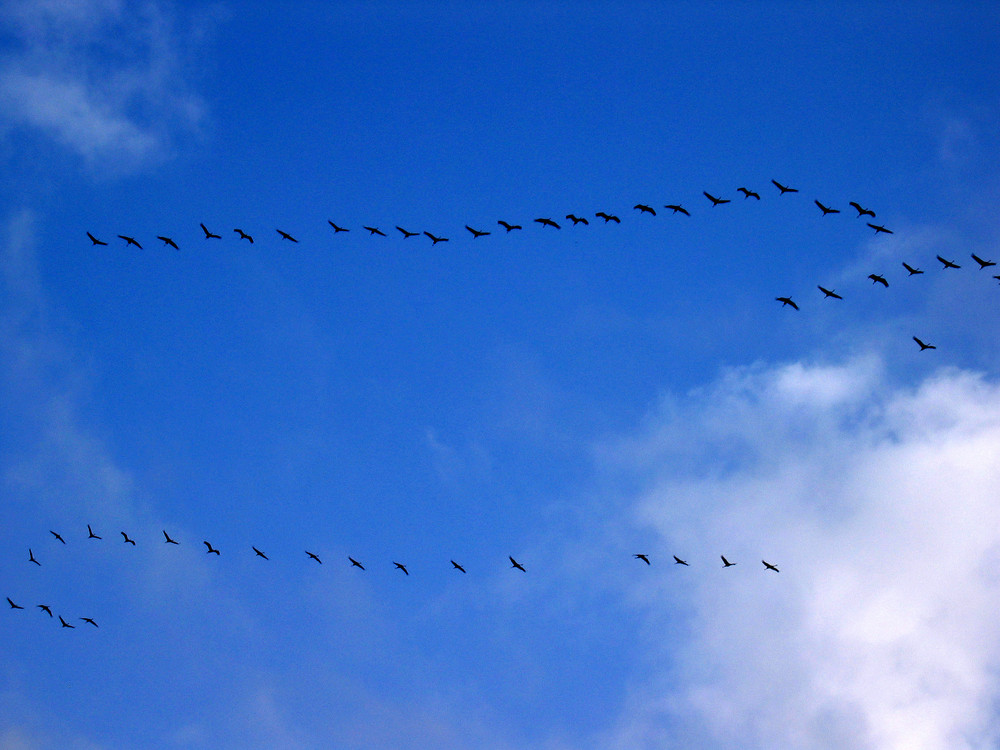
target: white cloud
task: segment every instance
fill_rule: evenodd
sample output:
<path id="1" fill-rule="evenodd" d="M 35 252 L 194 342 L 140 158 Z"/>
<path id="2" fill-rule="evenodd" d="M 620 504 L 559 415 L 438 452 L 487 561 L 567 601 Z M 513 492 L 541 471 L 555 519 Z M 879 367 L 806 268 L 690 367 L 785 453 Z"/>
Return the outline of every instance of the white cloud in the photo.
<path id="1" fill-rule="evenodd" d="M 604 449 L 603 462 L 649 483 L 633 504 L 635 522 L 653 529 L 662 543 L 659 562 L 682 550 L 692 564 L 679 584 L 651 584 L 632 593 L 647 611 L 649 633 L 682 633 L 668 643 L 650 639 L 653 674 L 635 689 L 615 739 L 618 747 L 680 747 L 913 748 L 949 750 L 994 747 L 998 735 L 995 711 L 1000 648 L 993 634 L 1000 600 L 1000 511 L 995 488 L 1000 485 L 1000 387 L 978 375 L 943 370 L 911 389 L 891 388 L 878 362 L 868 358 L 837 367 L 789 366 L 736 370 L 684 399 L 668 398 L 643 435 Z M 764 571 L 760 558 L 779 564 L 780 575 Z M 723 571 L 720 553 L 739 563 Z"/>

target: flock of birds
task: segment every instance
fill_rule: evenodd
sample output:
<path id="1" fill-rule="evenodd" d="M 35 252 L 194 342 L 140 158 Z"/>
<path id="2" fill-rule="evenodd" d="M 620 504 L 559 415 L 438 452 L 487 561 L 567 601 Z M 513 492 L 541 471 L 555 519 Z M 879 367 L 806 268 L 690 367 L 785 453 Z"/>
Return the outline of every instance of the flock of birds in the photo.
<path id="1" fill-rule="evenodd" d="M 89 616 L 73 618 L 68 622 L 61 614 L 53 613 L 51 605 L 38 603 L 35 607 L 51 619 L 58 618 L 62 628 L 75 629 L 74 620 L 86 623 L 96 628 L 100 627 L 95 619 Z M 205 554 L 221 556 L 221 551 L 210 542 L 205 539 L 202 543 L 206 549 Z M 652 564 L 650 555 L 646 553 L 635 553 L 632 557 L 648 566 Z M 511 568 L 527 573 L 525 566 L 512 556 L 508 556 Z M 351 556 L 346 556 L 350 567 L 366 571 L 365 565 Z M 393 559 L 392 566 L 408 577 L 410 573 L 408 566 Z M 102 541 L 103 537 L 95 533 L 91 525 L 87 524 L 87 540 Z M 256 557 L 269 561 L 269 557 L 264 551 L 251 544 L 250 549 Z M 15 601 L 8 595 L 7 600 L 10 610 L 25 610 L 26 606 Z M 166 530 L 162 530 L 163 544 L 180 545 Z M 467 574 L 466 567 L 455 560 L 449 560 L 452 569 L 463 574 Z M 32 547 L 28 549 L 28 563 L 41 567 L 42 563 L 36 558 Z M 50 529 L 49 533 L 58 544 L 67 545 L 65 538 L 58 532 Z M 304 550 L 305 556 L 319 564 L 323 564 L 323 560 L 315 552 Z M 780 572 L 778 566 L 761 559 L 765 571 Z M 125 532 L 120 531 L 124 544 L 136 546 L 136 541 Z M 673 554 L 673 564 L 689 567 L 689 562 Z M 720 555 L 723 568 L 733 567 L 738 564 Z"/>

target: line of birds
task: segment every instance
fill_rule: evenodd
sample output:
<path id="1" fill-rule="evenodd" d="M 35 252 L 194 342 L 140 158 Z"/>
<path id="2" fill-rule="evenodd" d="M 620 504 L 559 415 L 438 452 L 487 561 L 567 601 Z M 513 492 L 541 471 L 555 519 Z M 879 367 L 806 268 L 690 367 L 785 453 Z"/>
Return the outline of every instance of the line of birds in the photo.
<path id="1" fill-rule="evenodd" d="M 411 231 L 396 224 L 395 229 L 401 234 L 403 239 L 423 235 L 429 238 L 433 245 L 450 241 L 449 237 L 436 235 L 428 231 Z M 867 216 L 875 218 L 875 212 L 862 206 L 856 200 L 847 204 L 856 209 L 858 217 Z M 604 223 L 622 223 L 619 216 L 598 210 L 593 216 L 603 219 Z M 540 217 L 532 220 L 542 227 L 563 228 L 560 224 L 550 217 Z M 466 223 L 465 228 L 474 239 L 491 235 L 491 231 L 474 228 Z M 703 190 L 703 195 L 711 202 L 713 207 L 732 202 Z M 118 233 L 117 237 L 124 241 L 127 247 L 132 245 L 142 250 L 142 244 L 133 236 Z M 497 224 L 507 232 L 523 229 L 523 225 L 498 219 Z M 664 204 L 673 214 L 681 214 L 691 217 L 690 211 L 680 204 Z M 840 213 L 840 210 L 826 205 L 818 200 L 813 201 L 821 211 L 823 216 Z M 772 179 L 771 181 L 779 191 L 779 195 L 799 192 L 797 188 L 793 188 Z M 647 204 L 639 203 L 632 208 L 642 214 L 657 215 L 656 209 Z M 585 217 L 571 213 L 564 216 L 575 226 L 579 224 L 589 225 L 589 220 Z M 222 239 L 222 235 L 213 232 L 202 222 L 200 226 L 206 240 Z M 740 187 L 736 190 L 744 195 L 744 200 L 751 198 L 760 201 L 760 194 L 745 187 Z M 254 236 L 239 228 L 233 228 L 233 233 L 237 234 L 239 239 L 254 244 Z M 156 239 L 162 241 L 164 246 L 179 250 L 178 244 L 169 236 L 157 235 Z M 371 236 L 389 236 L 378 227 L 363 225 L 363 229 Z M 93 246 L 108 246 L 108 242 L 87 231 L 87 235 Z M 281 240 L 299 243 L 298 239 L 286 231 L 275 229 Z M 339 225 L 331 220 L 326 220 L 336 234 L 350 232 L 350 228 Z M 877 233 L 893 234 L 886 226 L 867 223 Z"/>
<path id="2" fill-rule="evenodd" d="M 54 614 L 50 606 L 45 604 L 39 604 L 35 606 L 51 618 L 58 618 L 62 628 L 74 629 L 77 627 L 66 620 L 63 616 Z M 24 610 L 25 607 L 16 603 L 8 596 L 6 599 L 11 610 Z M 78 619 L 91 625 L 96 628 L 100 627 L 92 617 L 79 617 Z"/>

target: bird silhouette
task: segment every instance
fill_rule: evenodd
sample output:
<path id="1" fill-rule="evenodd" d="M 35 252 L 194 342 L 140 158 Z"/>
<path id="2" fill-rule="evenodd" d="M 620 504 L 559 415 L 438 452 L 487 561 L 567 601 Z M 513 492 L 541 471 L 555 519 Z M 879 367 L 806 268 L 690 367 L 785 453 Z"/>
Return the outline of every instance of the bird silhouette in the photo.
<path id="1" fill-rule="evenodd" d="M 169 537 L 169 536 L 165 530 L 162 531 L 162 532 L 165 538 L 165 543 L 173 544 L 177 545 L 179 543 L 178 542 Z"/>
<path id="2" fill-rule="evenodd" d="M 504 227 L 508 233 L 513 230 L 517 229 L 518 230 L 522 229 L 521 225 L 514 224 L 510 224 L 503 220 L 499 220 L 498 224 Z"/>
<path id="3" fill-rule="evenodd" d="M 81 617 L 79 619 L 92 625 L 96 628 L 99 628 L 98 624 L 91 618 L 87 617 Z"/>
<path id="4" fill-rule="evenodd" d="M 254 546 L 252 546 L 253 551 L 255 552 L 256 556 L 260 557 L 266 560 L 270 560 L 269 559 L 264 553 Z"/>
<path id="5" fill-rule="evenodd" d="M 333 229 L 334 229 L 335 233 L 346 232 L 351 231 L 347 228 L 341 227 L 336 224 L 332 221 L 328 219 L 328 222 Z"/>
<path id="6" fill-rule="evenodd" d="M 143 247 L 132 237 L 123 235 L 118 235 L 118 237 L 126 241 L 126 246 L 133 245 L 140 249 Z"/>
<path id="7" fill-rule="evenodd" d="M 42 610 L 48 614 L 50 618 L 54 617 L 50 607 L 48 605 L 40 604 L 36 607 Z"/>
<path id="8" fill-rule="evenodd" d="M 776 297 L 775 300 L 782 302 L 783 307 L 787 305 L 787 306 L 791 306 L 794 310 L 799 310 L 798 305 L 789 297 Z"/>
<path id="9" fill-rule="evenodd" d="M 364 226 L 363 228 L 369 231 L 371 236 L 378 235 L 385 237 L 386 235 L 381 230 L 376 227 Z"/>
<path id="10" fill-rule="evenodd" d="M 917 337 L 913 335 L 913 339 L 919 346 L 921 351 L 932 349 L 936 349 L 937 347 L 933 345 L 927 344 Z"/>
<path id="11" fill-rule="evenodd" d="M 888 283 L 884 276 L 877 274 L 871 273 L 867 278 L 871 279 L 873 284 L 878 283 L 882 284 L 884 287 L 888 288 Z"/>
<path id="12" fill-rule="evenodd" d="M 675 564 L 679 564 L 681 565 L 688 566 L 688 562 L 679 558 L 678 556 L 674 555 L 673 556 L 674 561 L 675 559 Z"/>
<path id="13" fill-rule="evenodd" d="M 602 211 L 595 214 L 596 216 L 604 219 L 605 223 L 612 221 L 620 224 L 620 218 L 614 215 L 608 214 Z"/>
<path id="14" fill-rule="evenodd" d="M 760 199 L 759 194 L 744 187 L 739 187 L 736 191 L 743 193 L 745 199 L 752 197 L 759 201 Z"/>
<path id="15" fill-rule="evenodd" d="M 410 232 L 401 227 L 397 225 L 395 228 L 402 233 L 405 239 L 410 237 L 419 235 L 419 232 Z"/>
<path id="16" fill-rule="evenodd" d="M 647 205 L 642 204 L 638 204 L 633 208 L 639 210 L 644 213 L 648 213 L 654 216 L 656 215 L 655 210 L 651 207 Z"/>
<path id="17" fill-rule="evenodd" d="M 280 235 L 282 239 L 290 241 L 298 244 L 298 240 L 289 234 L 279 229 L 276 229 L 276 232 Z"/>
<path id="18" fill-rule="evenodd" d="M 453 568 L 463 573 L 466 573 L 466 571 L 463 566 L 462 566 L 453 560 L 450 560 L 451 564 L 452 564 Z"/>
<path id="19" fill-rule="evenodd" d="M 61 615 L 57 617 L 59 617 L 61 624 L 62 627 L 65 628 L 75 629 L 75 626 L 72 625 L 66 622 Z"/>
<path id="20" fill-rule="evenodd" d="M 943 265 L 943 270 L 948 268 L 959 269 L 961 268 L 961 266 L 952 261 L 946 259 L 939 255 L 935 256 Z"/>
<path id="21" fill-rule="evenodd" d="M 394 566 L 398 569 L 402 570 L 408 577 L 409 574 L 407 569 L 404 565 L 397 562 L 393 561 Z"/>
<path id="22" fill-rule="evenodd" d="M 831 208 L 825 205 L 818 200 L 814 200 L 814 203 L 821 209 L 823 216 L 830 214 L 835 214 L 840 213 L 840 210 Z"/>
<path id="23" fill-rule="evenodd" d="M 24 609 L 24 607 L 13 602 L 10 598 L 11 597 L 7 597 L 7 601 L 9 604 L 11 609 Z"/>
<path id="24" fill-rule="evenodd" d="M 915 275 L 922 274 L 925 272 L 920 269 L 911 266 L 905 262 L 901 263 L 908 272 L 910 276 Z"/>
<path id="25" fill-rule="evenodd" d="M 634 558 L 640 560 L 644 562 L 648 565 L 650 565 L 650 561 L 647 555 L 648 554 L 638 553 L 633 555 Z"/>
<path id="26" fill-rule="evenodd" d="M 830 290 L 818 285 L 818 289 L 823 292 L 826 298 L 844 299 L 840 295 L 835 292 L 835 290 Z"/>
<path id="27" fill-rule="evenodd" d="M 583 217 L 578 217 L 573 214 L 567 214 L 565 218 L 570 220 L 573 222 L 574 226 L 582 222 L 585 225 L 589 225 L 589 221 Z"/>
<path id="28" fill-rule="evenodd" d="M 767 570 L 771 570 L 775 572 L 780 572 L 776 565 L 773 565 L 763 560 L 762 561 L 763 564 Z"/>
<path id="29" fill-rule="evenodd" d="M 668 204 L 663 207 L 673 210 L 672 211 L 673 214 L 680 213 L 690 217 L 689 211 L 684 208 L 680 205 L 676 204 Z"/>
<path id="30" fill-rule="evenodd" d="M 317 562 L 317 563 L 322 564 L 322 560 L 315 554 L 311 552 L 307 551 L 304 552 L 309 556 L 309 557 Z"/>
<path id="31" fill-rule="evenodd" d="M 445 242 L 449 241 L 449 238 L 436 236 L 429 232 L 425 231 L 424 230 L 423 234 L 429 237 L 432 241 L 432 245 L 435 245 L 440 242 Z"/>
<path id="32" fill-rule="evenodd" d="M 163 241 L 165 245 L 173 247 L 175 250 L 179 250 L 179 248 L 175 242 L 171 238 L 164 236 L 157 236 L 157 239 Z"/>
<path id="33" fill-rule="evenodd" d="M 349 556 L 349 559 L 352 565 L 352 566 L 360 568 L 361 570 L 365 570 L 364 566 L 359 562 Z"/>
<path id="34" fill-rule="evenodd" d="M 984 260 L 974 254 L 971 254 L 971 258 L 979 264 L 981 270 L 991 266 L 997 266 L 996 262 Z"/>
<path id="35" fill-rule="evenodd" d="M 893 234 L 893 231 L 887 229 L 881 225 L 876 225 L 871 223 L 867 223 L 867 225 L 875 230 L 876 234 L 880 233 Z"/>
<path id="36" fill-rule="evenodd" d="M 857 202 L 851 201 L 853 202 L 848 203 L 857 210 L 858 214 L 858 218 L 864 215 L 872 216 L 870 217 L 875 218 L 876 215 L 875 212 L 865 208 L 861 207 Z"/>
<path id="37" fill-rule="evenodd" d="M 104 241 L 98 239 L 88 231 L 87 234 L 88 238 L 92 241 L 92 245 L 99 246 L 97 245 L 105 246 L 109 244 Z"/>
<path id="38" fill-rule="evenodd" d="M 61 535 L 54 531 L 50 530 L 50 534 L 52 534 L 55 538 L 56 539 L 65 545 L 66 544 L 65 540 L 61 537 Z"/>
<path id="39" fill-rule="evenodd" d="M 724 555 L 720 555 L 721 558 L 725 568 L 736 565 L 738 563 L 735 563 L 728 561 L 726 557 Z"/>
<path id="40" fill-rule="evenodd" d="M 35 559 L 32 551 L 29 547 L 29 562 L 31 562 L 39 566 L 40 566 L 40 562 Z"/>
<path id="41" fill-rule="evenodd" d="M 246 239 L 253 245 L 254 240 L 252 236 L 246 233 L 241 229 L 233 229 L 234 232 L 239 234 L 241 239 Z"/>
<path id="42" fill-rule="evenodd" d="M 200 225 L 205 235 L 205 238 L 208 239 L 212 238 L 221 239 L 221 235 L 215 234 L 209 231 L 207 227 L 202 223 Z"/>
<path id="43" fill-rule="evenodd" d="M 543 226 L 551 226 L 557 229 L 561 228 L 559 224 L 554 221 L 550 218 L 537 218 L 533 221 L 540 224 Z"/>
<path id="44" fill-rule="evenodd" d="M 732 202 L 728 199 L 724 199 L 716 197 L 708 193 L 703 191 L 703 194 L 713 203 L 713 207 L 725 203 Z"/>
<path id="45" fill-rule="evenodd" d="M 124 539 L 124 543 L 131 544 L 135 547 L 135 541 L 128 537 L 128 535 L 123 531 L 121 532 L 120 532 Z"/>
<path id="46" fill-rule="evenodd" d="M 788 187 L 784 185 L 773 179 L 771 181 L 780 191 L 779 195 L 784 195 L 785 193 L 789 193 L 798 192 L 798 190 L 793 188 Z"/>
<path id="47" fill-rule="evenodd" d="M 465 227 L 468 231 L 472 233 L 474 239 L 477 238 L 490 235 L 491 233 L 487 231 L 480 231 L 473 228 L 466 224 Z"/>
<path id="48" fill-rule="evenodd" d="M 510 560 L 512 564 L 512 568 L 515 568 L 522 571 L 522 572 L 526 572 L 524 567 L 519 563 L 511 556 L 509 556 L 509 560 Z"/>
<path id="49" fill-rule="evenodd" d="M 207 541 L 203 541 L 203 544 L 206 546 L 207 550 L 206 554 L 215 554 L 218 556 L 222 553 L 216 548 L 215 548 Z"/>
<path id="50" fill-rule="evenodd" d="M 91 539 L 97 539 L 99 540 L 103 538 L 95 534 L 92 530 L 91 526 L 87 523 L 88 533 L 88 538 Z"/>

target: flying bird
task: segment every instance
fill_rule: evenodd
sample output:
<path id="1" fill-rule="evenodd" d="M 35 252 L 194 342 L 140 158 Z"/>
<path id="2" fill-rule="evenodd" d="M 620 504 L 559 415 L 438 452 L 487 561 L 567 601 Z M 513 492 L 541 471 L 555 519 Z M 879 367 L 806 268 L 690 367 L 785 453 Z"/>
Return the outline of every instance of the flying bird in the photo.
<path id="1" fill-rule="evenodd" d="M 40 562 L 35 559 L 32 551 L 29 547 L 29 562 L 32 562 L 37 565 L 40 566 Z"/>
<path id="2" fill-rule="evenodd" d="M 551 226 L 557 229 L 561 228 L 559 224 L 554 221 L 550 218 L 537 218 L 533 222 L 539 223 L 543 226 Z"/>
<path id="3" fill-rule="evenodd" d="M 118 235 L 118 237 L 126 241 L 126 246 L 133 245 L 140 249 L 143 247 L 132 237 L 122 235 Z"/>
<path id="4" fill-rule="evenodd" d="M 818 289 L 823 292 L 826 298 L 844 299 L 840 295 L 835 292 L 835 290 L 830 290 L 818 285 Z"/>
<path id="5" fill-rule="evenodd" d="M 679 558 L 678 556 L 674 555 L 673 554 L 674 561 L 675 559 L 675 564 L 678 564 L 688 566 L 688 562 Z"/>
<path id="6" fill-rule="evenodd" d="M 762 561 L 763 564 L 767 570 L 771 570 L 775 572 L 780 572 L 776 566 L 769 563 L 763 560 Z"/>
<path id="7" fill-rule="evenodd" d="M 61 615 L 57 617 L 59 617 L 61 624 L 62 627 L 65 628 L 75 629 L 75 626 L 72 625 L 66 622 Z"/>
<path id="8" fill-rule="evenodd" d="M 961 266 L 953 262 L 946 259 L 939 255 L 935 256 L 943 265 L 943 269 L 951 268 L 956 269 L 962 268 Z"/>
<path id="9" fill-rule="evenodd" d="M 207 550 L 206 554 L 215 554 L 218 556 L 222 553 L 216 548 L 215 548 L 207 541 L 203 541 L 203 544 L 206 546 Z"/>
<path id="10" fill-rule="evenodd" d="M 729 199 L 718 198 L 708 193 L 703 191 L 703 193 L 713 204 L 715 206 L 726 203 L 731 202 Z"/>
<path id="11" fill-rule="evenodd" d="M 875 230 L 876 234 L 880 233 L 893 234 L 893 231 L 887 229 L 881 225 L 876 225 L 869 222 L 867 225 Z"/>
<path id="12" fill-rule="evenodd" d="M 821 209 L 823 216 L 830 214 L 840 213 L 840 210 L 831 208 L 822 204 L 819 200 L 814 200 L 814 203 Z"/>
<path id="13" fill-rule="evenodd" d="M 520 569 L 522 572 L 526 572 L 524 567 L 519 563 L 511 556 L 509 556 L 509 560 L 510 560 L 512 564 L 512 568 Z"/>
<path id="14" fill-rule="evenodd" d="M 633 208 L 639 210 L 644 213 L 649 213 L 655 216 L 656 214 L 655 210 L 651 207 L 647 205 L 642 204 L 638 204 Z"/>
<path id="15" fill-rule="evenodd" d="M 365 570 L 364 566 L 360 563 L 351 557 L 349 555 L 349 559 L 352 565 L 352 566 L 360 568 L 361 570 Z"/>
<path id="16" fill-rule="evenodd" d="M 878 283 L 882 284 L 884 287 L 888 288 L 888 283 L 884 276 L 872 273 L 867 278 L 872 280 L 873 284 Z"/>
<path id="17" fill-rule="evenodd" d="M 612 221 L 620 224 L 620 220 L 617 216 L 609 214 L 605 212 L 601 211 L 594 214 L 599 217 L 604 219 L 605 223 Z"/>
<path id="18" fill-rule="evenodd" d="M 870 217 L 875 218 L 876 215 L 875 212 L 865 208 L 861 207 L 857 202 L 851 201 L 853 202 L 848 203 L 857 210 L 858 214 L 858 218 L 864 215 L 872 216 Z"/>
<path id="19" fill-rule="evenodd" d="M 901 263 L 908 272 L 910 276 L 915 275 L 922 274 L 925 272 L 918 268 L 915 268 L 904 262 Z"/>
<path id="20" fill-rule="evenodd" d="M 246 233 L 241 229 L 236 229 L 232 230 L 239 234 L 241 239 L 247 239 L 252 245 L 254 241 L 252 236 Z"/>
<path id="21" fill-rule="evenodd" d="M 101 245 L 105 246 L 109 244 L 104 241 L 98 239 L 88 231 L 87 234 L 93 245 L 98 246 L 96 245 Z"/>
<path id="22" fill-rule="evenodd" d="M 511 224 L 499 219 L 498 224 L 504 227 L 508 233 L 513 230 L 516 229 L 520 230 L 522 227 L 521 225 Z"/>
<path id="23" fill-rule="evenodd" d="M 468 225 L 464 225 L 466 229 L 473 234 L 474 239 L 479 237 L 486 236 L 490 235 L 491 233 L 487 231 L 480 231 L 473 228 Z"/>
<path id="24" fill-rule="evenodd" d="M 921 351 L 932 349 L 936 349 L 937 347 L 933 345 L 927 344 L 917 337 L 913 335 L 913 339 L 919 346 Z"/>
<path id="25" fill-rule="evenodd" d="M 569 214 L 564 218 L 572 220 L 574 226 L 582 222 L 585 225 L 589 225 L 589 221 L 583 217 L 578 217 L 573 214 Z"/>
<path id="26" fill-rule="evenodd" d="M 335 233 L 344 232 L 349 232 L 350 230 L 348 228 L 340 227 L 330 220 L 327 221 L 333 229 L 334 229 Z"/>
<path id="27" fill-rule="evenodd" d="M 317 562 L 317 563 L 322 564 L 322 562 L 319 557 L 315 554 L 308 551 L 304 551 L 309 557 Z"/>
<path id="28" fill-rule="evenodd" d="M 466 571 L 463 566 L 462 566 L 453 560 L 450 560 L 451 564 L 452 564 L 453 568 L 463 573 L 466 573 Z"/>
<path id="29" fill-rule="evenodd" d="M 738 192 L 743 193 L 745 199 L 752 197 L 759 201 L 760 199 L 759 194 L 744 187 L 737 188 Z"/>
<path id="30" fill-rule="evenodd" d="M 165 530 L 163 530 L 163 534 L 165 538 L 165 543 L 176 544 L 177 546 L 178 542 L 169 537 L 169 536 Z"/>
<path id="31" fill-rule="evenodd" d="M 793 188 L 788 187 L 784 185 L 773 179 L 771 181 L 780 191 L 779 195 L 783 195 L 790 192 L 798 192 L 798 190 Z"/>
<path id="32" fill-rule="evenodd" d="M 280 236 L 281 234 L 282 239 L 291 241 L 295 243 L 299 241 L 289 234 L 277 228 L 276 231 Z"/>
<path id="33" fill-rule="evenodd" d="M 87 617 L 81 617 L 79 619 L 92 625 L 96 628 L 99 628 L 98 624 L 91 618 Z"/>
<path id="34" fill-rule="evenodd" d="M 11 600 L 10 597 L 6 597 L 11 609 L 24 609 L 24 607 L 20 605 L 18 605 Z"/>
<path id="35" fill-rule="evenodd" d="M 99 540 L 103 538 L 95 534 L 92 530 L 91 526 L 87 523 L 88 533 L 88 539 L 97 539 Z"/>
<path id="36" fill-rule="evenodd" d="M 364 229 L 368 230 L 372 236 L 377 234 L 384 237 L 386 236 L 381 230 L 376 227 L 364 226 Z"/>
<path id="37" fill-rule="evenodd" d="M 404 565 L 397 562 L 393 561 L 394 566 L 398 569 L 402 570 L 408 577 L 409 574 L 407 569 Z"/>
<path id="38" fill-rule="evenodd" d="M 638 553 L 633 555 L 634 558 L 640 560 L 644 562 L 648 565 L 650 565 L 650 561 L 647 554 Z"/>
<path id="39" fill-rule="evenodd" d="M 173 247 L 175 250 L 179 250 L 179 248 L 175 242 L 171 238 L 163 236 L 157 236 L 157 239 L 163 241 L 165 245 Z"/>
<path id="40" fill-rule="evenodd" d="M 432 245 L 436 245 L 439 242 L 445 242 L 449 241 L 449 238 L 443 237 L 438 237 L 429 232 L 425 231 L 424 230 L 423 234 L 429 237 L 432 241 Z"/>
<path id="41" fill-rule="evenodd" d="M 42 610 L 48 614 L 50 618 L 54 617 L 53 613 L 48 605 L 41 604 L 36 607 Z"/>
<path id="42" fill-rule="evenodd" d="M 738 563 L 735 563 L 728 561 L 726 557 L 724 555 L 720 555 L 721 558 L 725 568 L 736 565 Z"/>
<path id="43" fill-rule="evenodd" d="M 208 239 L 212 238 L 221 239 L 221 235 L 215 234 L 209 231 L 205 225 L 202 222 L 200 225 L 202 229 L 205 234 L 205 238 Z"/>
<path id="44" fill-rule="evenodd" d="M 787 305 L 787 306 L 791 306 L 794 310 L 799 310 L 798 305 L 789 297 L 776 297 L 775 300 L 782 302 L 783 307 Z"/>
<path id="45" fill-rule="evenodd" d="M 419 232 L 410 232 L 401 227 L 397 225 L 395 228 L 402 233 L 405 239 L 410 237 L 419 235 Z"/>
<path id="46" fill-rule="evenodd" d="M 120 532 L 124 539 L 124 543 L 131 544 L 135 547 L 135 541 L 128 537 L 128 535 L 123 531 L 121 532 Z"/>
<path id="47" fill-rule="evenodd" d="M 680 205 L 676 204 L 668 204 L 663 207 L 673 210 L 672 213 L 675 214 L 679 212 L 685 215 L 690 217 L 689 211 L 684 208 Z"/>
<path id="48" fill-rule="evenodd" d="M 255 552 L 256 556 L 260 557 L 266 560 L 270 559 L 261 551 L 257 548 L 253 546 L 252 547 L 253 551 Z"/>
<path id="49" fill-rule="evenodd" d="M 979 265 L 981 270 L 988 267 L 997 265 L 996 262 L 984 260 L 980 258 L 975 254 L 971 254 L 971 256 Z"/>
<path id="50" fill-rule="evenodd" d="M 50 534 L 51 534 L 59 541 L 64 544 L 66 544 L 65 540 L 61 537 L 61 535 L 56 532 L 50 530 Z"/>

